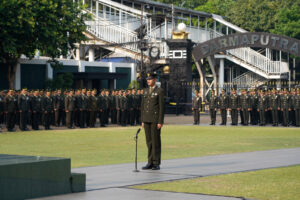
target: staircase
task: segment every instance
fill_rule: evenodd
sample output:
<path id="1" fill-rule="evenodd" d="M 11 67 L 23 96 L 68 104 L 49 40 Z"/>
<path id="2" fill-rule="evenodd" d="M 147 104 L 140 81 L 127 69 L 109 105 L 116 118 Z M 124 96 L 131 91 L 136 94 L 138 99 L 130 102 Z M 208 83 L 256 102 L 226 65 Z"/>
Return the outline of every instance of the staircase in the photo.
<path id="1" fill-rule="evenodd" d="M 135 31 L 141 24 L 141 18 L 143 18 L 142 24 L 146 25 L 147 34 L 145 38 L 149 46 L 157 46 L 160 50 L 160 58 L 165 60 L 168 56 L 168 49 L 165 40 L 171 38 L 171 34 L 174 29 L 171 22 L 166 21 L 154 27 L 148 13 L 122 4 L 111 0 L 91 0 L 97 3 L 87 7 L 85 11 L 91 14 L 92 20 L 86 21 L 88 35 L 94 39 L 93 43 L 103 45 L 103 47 L 116 52 L 121 53 L 134 59 L 140 59 L 140 50 L 138 44 L 139 40 Z M 281 73 L 288 72 L 288 64 L 280 61 L 273 61 L 256 51 L 250 48 L 238 48 L 240 49 L 227 50 L 225 57 L 229 60 L 266 79 L 279 79 L 281 74 Z M 200 43 L 214 38 L 223 36 L 224 34 L 215 29 L 187 26 L 187 32 L 189 32 L 189 39 L 196 43 Z M 212 15 L 213 20 L 220 23 L 224 26 L 229 27 L 236 32 L 246 32 L 246 31 L 226 21 L 220 16 L 216 15 Z M 144 56 L 148 59 L 148 51 L 144 52 Z M 124 44 L 122 45 L 112 45 L 114 44 Z"/>
<path id="2" fill-rule="evenodd" d="M 233 84 L 237 86 L 237 89 L 242 88 L 256 88 L 264 84 L 268 81 L 267 79 L 257 74 L 250 71 L 249 71 L 245 73 L 244 73 L 239 76 L 236 77 L 232 80 Z"/>

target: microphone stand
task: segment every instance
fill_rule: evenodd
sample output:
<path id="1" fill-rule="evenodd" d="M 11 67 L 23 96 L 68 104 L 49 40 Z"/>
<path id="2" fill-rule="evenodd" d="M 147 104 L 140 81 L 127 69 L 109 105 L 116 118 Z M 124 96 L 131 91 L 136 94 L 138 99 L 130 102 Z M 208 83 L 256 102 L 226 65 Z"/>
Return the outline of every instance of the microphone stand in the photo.
<path id="1" fill-rule="evenodd" d="M 136 142 L 135 157 L 135 170 L 134 168 L 133 172 L 139 172 L 139 170 L 137 168 L 137 149 L 138 139 L 138 135 L 141 129 L 140 127 L 137 132 L 135 137 L 134 138 Z"/>

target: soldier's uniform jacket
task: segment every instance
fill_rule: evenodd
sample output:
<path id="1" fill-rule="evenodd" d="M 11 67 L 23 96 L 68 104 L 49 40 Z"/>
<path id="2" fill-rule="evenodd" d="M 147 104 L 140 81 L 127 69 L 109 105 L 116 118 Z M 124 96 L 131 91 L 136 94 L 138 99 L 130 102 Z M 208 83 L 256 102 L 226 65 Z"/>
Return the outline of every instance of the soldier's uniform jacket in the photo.
<path id="1" fill-rule="evenodd" d="M 121 96 L 120 95 L 116 95 L 116 108 L 119 109 L 120 109 L 120 102 Z"/>
<path id="2" fill-rule="evenodd" d="M 106 103 L 107 99 L 105 96 L 101 95 L 99 95 L 98 98 L 98 108 L 102 110 L 106 110 L 107 108 L 107 101 Z"/>
<path id="3" fill-rule="evenodd" d="M 268 98 L 265 96 L 259 96 L 258 99 L 258 107 L 256 107 L 260 110 L 264 110 L 268 108 Z"/>
<path id="4" fill-rule="evenodd" d="M 29 109 L 29 97 L 26 95 L 21 94 L 20 96 L 19 94 L 18 101 L 18 107 L 20 111 L 28 111 Z"/>
<path id="5" fill-rule="evenodd" d="M 52 112 L 54 108 L 53 105 L 53 99 L 50 97 L 45 96 L 45 98 L 43 98 L 42 104 L 42 108 L 43 112 L 47 111 L 48 112 Z"/>
<path id="6" fill-rule="evenodd" d="M 117 97 L 116 95 L 112 95 L 110 99 L 110 106 L 112 109 L 116 109 L 116 105 Z"/>
<path id="7" fill-rule="evenodd" d="M 238 96 L 235 94 L 231 94 L 229 98 L 229 108 L 233 109 L 237 109 L 239 105 L 238 104 Z"/>
<path id="8" fill-rule="evenodd" d="M 300 95 L 296 95 L 295 97 L 294 108 L 295 109 L 300 109 Z"/>
<path id="9" fill-rule="evenodd" d="M 42 110 L 42 100 L 40 96 L 34 96 L 31 98 L 30 107 L 32 112 L 41 112 Z"/>
<path id="10" fill-rule="evenodd" d="M 242 109 L 246 109 L 251 108 L 250 104 L 250 100 L 248 95 L 244 94 L 246 95 L 241 95 L 239 99 L 239 107 Z"/>
<path id="11" fill-rule="evenodd" d="M 120 99 L 120 109 L 123 110 L 127 110 L 128 108 L 128 98 L 125 96 L 121 96 Z"/>
<path id="12" fill-rule="evenodd" d="M 56 95 L 54 99 L 54 108 L 58 110 L 60 109 L 63 110 L 64 108 L 64 97 L 61 95 Z"/>
<path id="13" fill-rule="evenodd" d="M 132 108 L 137 109 L 138 107 L 138 97 L 139 99 L 138 95 L 134 94 L 136 95 L 131 95 L 132 99 L 131 97 L 132 103 Z"/>
<path id="14" fill-rule="evenodd" d="M 133 107 L 133 97 L 130 93 L 130 95 L 126 95 L 127 100 L 128 104 L 128 109 L 132 109 Z"/>
<path id="15" fill-rule="evenodd" d="M 141 107 L 142 95 L 138 94 L 140 95 L 137 95 L 137 108 L 139 108 L 140 110 Z"/>
<path id="16" fill-rule="evenodd" d="M 192 107 L 193 109 L 198 110 L 200 107 L 201 109 L 202 98 L 198 96 L 195 96 L 192 101 Z"/>
<path id="17" fill-rule="evenodd" d="M 111 98 L 109 95 L 106 95 L 104 96 L 106 105 L 106 109 L 110 109 L 110 108 L 111 104 L 110 106 Z"/>
<path id="18" fill-rule="evenodd" d="M 223 95 L 222 93 L 219 98 L 219 108 L 222 109 L 227 109 L 229 106 L 229 97 L 225 94 Z"/>
<path id="19" fill-rule="evenodd" d="M 13 113 L 16 112 L 17 108 L 17 101 L 15 97 L 11 95 L 7 95 L 4 100 L 4 110 L 9 113 Z"/>
<path id="20" fill-rule="evenodd" d="M 92 95 L 88 97 L 88 110 L 93 111 L 97 111 L 98 109 L 97 101 L 97 97 Z"/>
<path id="21" fill-rule="evenodd" d="M 251 108 L 255 110 L 257 109 L 258 99 L 258 95 L 254 94 L 255 95 L 251 95 L 249 96 L 250 108 Z"/>
<path id="22" fill-rule="evenodd" d="M 65 110 L 72 111 L 76 110 L 75 109 L 75 102 L 76 100 L 74 96 L 70 96 L 68 95 L 65 99 Z"/>
<path id="23" fill-rule="evenodd" d="M 209 100 L 209 109 L 214 109 L 218 108 L 218 97 L 216 96 L 211 96 Z"/>
<path id="24" fill-rule="evenodd" d="M 289 95 L 285 94 L 281 96 L 280 101 L 280 108 L 283 109 L 289 109 L 291 107 L 290 102 L 290 100 Z"/>
<path id="25" fill-rule="evenodd" d="M 81 106 L 83 107 L 80 107 L 84 110 L 87 110 L 88 107 L 87 96 L 83 94 L 80 95 L 81 101 Z"/>
<path id="26" fill-rule="evenodd" d="M 274 109 L 278 109 L 278 108 L 280 105 L 280 99 L 279 95 L 275 94 L 272 94 L 269 98 L 269 107 L 273 109 L 274 111 Z"/>
<path id="27" fill-rule="evenodd" d="M 293 109 L 294 109 L 295 101 L 295 95 L 291 94 L 290 97 L 290 108 Z"/>
<path id="28" fill-rule="evenodd" d="M 156 85 L 151 93 L 150 92 L 150 88 L 145 89 L 143 94 L 141 106 L 141 121 L 143 122 L 156 123 L 163 124 L 164 122 L 164 103 L 165 105 L 164 98 L 164 93 L 162 88 L 158 88 Z"/>

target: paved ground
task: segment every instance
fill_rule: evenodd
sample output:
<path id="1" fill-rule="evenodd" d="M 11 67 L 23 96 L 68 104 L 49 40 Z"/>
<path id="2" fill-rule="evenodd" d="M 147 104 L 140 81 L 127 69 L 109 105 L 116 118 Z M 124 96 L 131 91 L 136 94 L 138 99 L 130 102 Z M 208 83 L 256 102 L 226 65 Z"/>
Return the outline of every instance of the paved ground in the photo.
<path id="1" fill-rule="evenodd" d="M 286 149 L 265 151 L 241 153 L 191 158 L 177 159 L 163 161 L 161 167 L 163 168 L 159 171 L 146 170 L 136 173 L 132 171 L 134 167 L 134 163 L 126 164 L 99 166 L 93 167 L 77 168 L 71 171 L 76 172 L 87 173 L 87 192 L 44 198 L 43 199 L 55 200 L 84 199 L 100 199 L 119 200 L 120 198 L 124 200 L 141 199 L 152 199 L 173 200 L 192 199 L 215 200 L 240 199 L 238 198 L 192 194 L 139 190 L 131 189 L 127 186 L 165 181 L 184 179 L 215 175 L 241 172 L 296 165 L 300 164 L 300 148 L 293 148 L 291 149 Z M 138 166 L 141 167 L 144 163 L 139 163 Z"/>

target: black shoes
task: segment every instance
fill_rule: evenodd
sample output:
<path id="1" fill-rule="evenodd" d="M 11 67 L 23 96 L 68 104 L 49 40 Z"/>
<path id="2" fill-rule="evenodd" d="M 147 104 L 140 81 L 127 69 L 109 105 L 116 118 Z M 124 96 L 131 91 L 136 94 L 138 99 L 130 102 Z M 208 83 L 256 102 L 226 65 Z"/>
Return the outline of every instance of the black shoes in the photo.
<path id="1" fill-rule="evenodd" d="M 152 169 L 153 165 L 149 163 L 146 163 L 148 164 L 143 167 L 142 166 L 142 170 L 145 170 Z"/>
<path id="2" fill-rule="evenodd" d="M 153 165 L 152 170 L 160 170 L 160 166 L 158 165 Z"/>

